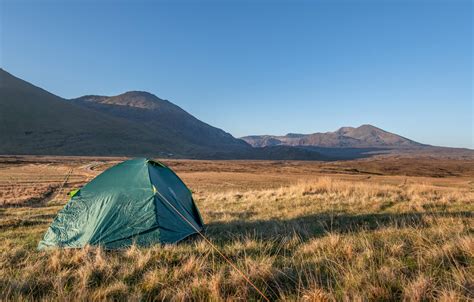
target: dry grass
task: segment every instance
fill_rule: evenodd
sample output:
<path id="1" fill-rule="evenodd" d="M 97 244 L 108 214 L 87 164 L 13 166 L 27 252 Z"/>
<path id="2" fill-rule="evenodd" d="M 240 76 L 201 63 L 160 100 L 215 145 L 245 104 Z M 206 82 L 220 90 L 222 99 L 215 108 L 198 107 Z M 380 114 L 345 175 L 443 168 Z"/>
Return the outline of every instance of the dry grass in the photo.
<path id="1" fill-rule="evenodd" d="M 53 199 L 64 202 L 67 198 L 67 193 L 74 187 L 81 186 L 98 173 L 92 173 L 87 169 L 81 169 L 82 165 L 78 163 L 72 165 L 67 162 L 57 163 L 32 163 L 28 162 L 19 164 L 9 164 L 2 162 L 0 156 L 0 206 L 20 206 L 24 205 L 37 206 Z M 74 173 L 68 177 L 68 182 L 64 188 L 61 187 L 72 168 Z"/>
<path id="2" fill-rule="evenodd" d="M 438 185 L 437 180 L 393 178 L 387 179 L 363 178 L 350 180 L 314 175 L 306 181 L 286 181 L 292 185 L 285 186 L 268 184 L 242 189 L 239 172 L 234 172 L 237 186 L 209 187 L 208 191 L 201 181 L 190 182 L 197 202 L 207 226 L 206 235 L 253 280 L 271 300 L 301 301 L 368 300 L 398 300 L 419 301 L 432 300 L 453 301 L 474 299 L 474 245 L 473 228 L 474 192 L 467 186 L 449 186 L 456 181 L 448 178 L 445 185 Z M 191 240 L 174 245 L 139 248 L 133 246 L 121 251 L 108 251 L 95 247 L 76 250 L 57 250 L 49 252 L 37 252 L 34 248 L 61 205 L 44 204 L 38 207 L 0 207 L 0 253 L 0 291 L 4 300 L 99 300 L 234 301 L 259 300 L 259 295 L 202 240 Z M 181 173 L 184 179 L 192 180 L 199 171 Z M 225 180 L 231 176 L 224 174 Z"/>
<path id="3" fill-rule="evenodd" d="M 34 185 L 24 186 L 8 185 L 4 185 L 0 190 L 0 200 L 2 206 L 18 206 L 28 204 L 36 204 L 41 202 L 53 194 L 53 193 L 57 187 L 56 185 Z"/>

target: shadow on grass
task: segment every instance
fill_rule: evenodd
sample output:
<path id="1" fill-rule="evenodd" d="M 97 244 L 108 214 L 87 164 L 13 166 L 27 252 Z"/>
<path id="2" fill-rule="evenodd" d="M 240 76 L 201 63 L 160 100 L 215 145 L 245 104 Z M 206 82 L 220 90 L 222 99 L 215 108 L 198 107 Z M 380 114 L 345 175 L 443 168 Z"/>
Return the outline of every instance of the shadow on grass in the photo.
<path id="1" fill-rule="evenodd" d="M 304 240 L 322 236 L 327 232 L 336 233 L 340 233 L 357 232 L 371 230 L 375 230 L 388 227 L 401 228 L 411 227 L 420 228 L 427 227 L 429 223 L 426 218 L 449 217 L 469 218 L 474 216 L 473 212 L 465 211 L 457 212 L 423 212 L 366 214 L 349 214 L 342 212 L 328 212 L 287 219 L 258 220 L 254 221 L 243 220 L 227 222 L 216 222 L 205 225 L 206 234 L 214 240 L 219 241 L 224 241 L 251 236 L 252 238 L 271 239 L 289 237 L 296 235 Z"/>

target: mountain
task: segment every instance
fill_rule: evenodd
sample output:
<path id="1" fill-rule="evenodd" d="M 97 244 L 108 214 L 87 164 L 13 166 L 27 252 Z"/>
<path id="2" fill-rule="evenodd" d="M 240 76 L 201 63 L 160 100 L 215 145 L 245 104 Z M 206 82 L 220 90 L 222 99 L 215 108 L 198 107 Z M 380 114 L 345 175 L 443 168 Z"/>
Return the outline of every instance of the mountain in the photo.
<path id="1" fill-rule="evenodd" d="M 69 101 L 48 92 L 16 77 L 0 68 L 0 140 L 0 154 L 40 154 L 63 155 L 151 155 L 156 156 L 171 155 L 177 157 L 205 157 L 218 151 L 222 154 L 244 152 L 252 149 L 248 144 L 219 129 L 203 123 L 172 103 L 162 100 L 151 94 L 143 92 L 129 92 L 115 97 L 89 96 Z"/>
<path id="2" fill-rule="evenodd" d="M 161 99 L 154 95 L 147 92 L 135 91 L 131 91 L 115 96 L 85 96 L 71 100 L 70 102 L 80 107 L 96 111 L 97 112 L 132 123 L 137 124 L 153 133 L 152 139 L 164 139 L 168 141 L 173 145 L 187 145 L 185 149 L 180 150 L 180 153 L 194 153 L 198 151 L 203 154 L 216 151 L 241 152 L 249 149 L 249 145 L 243 141 L 235 138 L 227 132 L 207 124 L 199 120 L 171 102 Z"/>
<path id="3" fill-rule="evenodd" d="M 256 148 L 222 130 L 204 123 L 174 104 L 147 92 L 131 91 L 115 96 L 107 96 L 89 95 L 70 100 L 62 98 L 12 75 L 0 68 L 0 154 L 21 155 L 80 155 L 103 156 L 137 156 L 216 159 L 299 159 L 303 160 L 326 159 L 320 152 L 283 146 Z"/>
<path id="4" fill-rule="evenodd" d="M 307 134 L 290 133 L 284 136 L 249 136 L 238 139 L 226 132 L 201 121 L 176 105 L 147 92 L 139 91 L 131 91 L 114 96 L 88 95 L 69 100 L 62 98 L 12 75 L 0 68 L 0 154 L 19 155 L 77 155 L 100 156 L 136 156 L 213 159 L 329 160 L 361 158 L 381 154 L 396 153 L 434 155 L 472 157 L 473 150 L 434 147 L 421 144 L 370 125 L 363 125 L 356 128 L 344 127 L 334 132 Z"/>
<path id="5" fill-rule="evenodd" d="M 300 134 L 290 133 L 284 136 L 260 135 L 242 137 L 242 139 L 254 147 L 280 146 L 284 145 L 288 146 L 338 148 L 416 148 L 426 146 L 398 135 L 386 131 L 371 125 L 363 125 L 357 128 L 349 127 L 343 127 L 334 132 L 307 134 Z"/>

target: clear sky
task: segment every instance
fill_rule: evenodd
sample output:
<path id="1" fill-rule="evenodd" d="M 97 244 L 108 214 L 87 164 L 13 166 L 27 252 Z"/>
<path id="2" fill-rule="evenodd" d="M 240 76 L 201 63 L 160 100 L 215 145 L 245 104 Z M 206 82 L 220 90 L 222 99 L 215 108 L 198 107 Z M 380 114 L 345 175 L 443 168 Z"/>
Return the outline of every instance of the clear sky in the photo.
<path id="1" fill-rule="evenodd" d="M 342 126 L 356 126 L 368 123 L 424 143 L 474 148 L 473 74 L 473 5 L 471 1 L 450 0 L 400 1 L 377 0 L 354 1 L 122 1 L 44 1 L 0 0 L 0 65 L 9 72 L 65 98 L 72 98 L 87 94 L 115 95 L 130 90 L 145 90 L 173 102 L 203 121 L 227 131 L 234 135 L 304 133 L 333 131 Z"/>

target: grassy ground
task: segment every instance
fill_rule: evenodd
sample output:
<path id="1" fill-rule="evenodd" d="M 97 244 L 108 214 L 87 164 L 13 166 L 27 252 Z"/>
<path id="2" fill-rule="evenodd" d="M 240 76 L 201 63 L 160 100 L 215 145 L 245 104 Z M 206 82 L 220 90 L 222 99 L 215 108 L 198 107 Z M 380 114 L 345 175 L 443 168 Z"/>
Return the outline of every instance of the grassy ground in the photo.
<path id="1" fill-rule="evenodd" d="M 195 198 L 206 224 L 206 235 L 272 300 L 330 301 L 335 300 L 408 300 L 413 301 L 436 300 L 453 301 L 474 299 L 474 193 L 469 178 L 449 178 L 395 177 L 336 174 L 328 177 L 311 171 L 305 174 L 264 171 L 234 171 L 198 168 L 188 171 L 178 165 L 176 169 L 195 193 Z M 13 206 L 11 202 L 0 207 L 0 290 L 3 300 L 155 300 L 241 301 L 262 299 L 245 280 L 202 240 L 189 240 L 176 245 L 141 248 L 133 247 L 118 251 L 107 251 L 94 247 L 77 250 L 35 251 L 36 245 L 49 224 L 63 204 L 61 196 L 51 196 L 46 202 L 30 202 Z M 78 184 L 90 178 L 91 166 L 80 163 L 85 172 L 74 174 L 71 178 Z M 68 168 L 59 171 L 53 186 L 59 186 Z M 206 174 L 211 184 L 206 187 L 204 180 Z"/>

